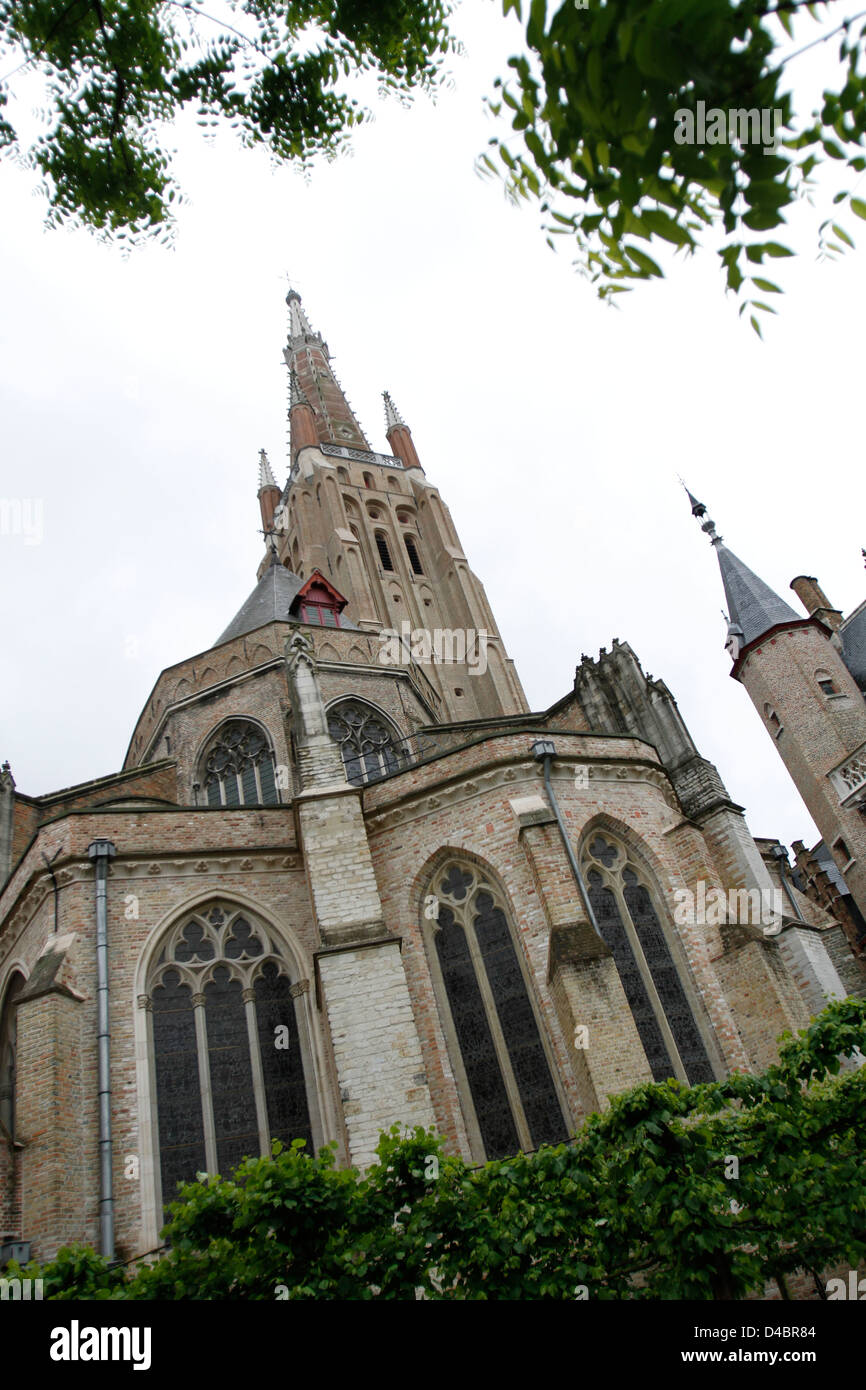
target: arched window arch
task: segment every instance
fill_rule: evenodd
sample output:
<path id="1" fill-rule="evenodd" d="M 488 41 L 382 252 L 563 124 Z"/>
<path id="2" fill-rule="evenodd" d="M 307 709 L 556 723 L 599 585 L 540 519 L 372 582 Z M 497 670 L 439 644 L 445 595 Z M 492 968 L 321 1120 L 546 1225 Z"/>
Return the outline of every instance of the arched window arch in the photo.
<path id="1" fill-rule="evenodd" d="M 386 536 L 380 531 L 375 531 L 375 541 L 383 570 L 393 572 L 394 568 Z"/>
<path id="2" fill-rule="evenodd" d="M 204 789 L 208 806 L 270 805 L 279 803 L 274 771 L 275 761 L 270 741 L 263 727 L 250 720 L 232 719 L 221 724 L 209 741 L 199 762 L 198 782 Z"/>
<path id="3" fill-rule="evenodd" d="M 414 538 L 407 533 L 404 537 L 405 546 L 412 570 L 417 575 L 423 575 L 423 570 L 415 542 Z"/>
<path id="4" fill-rule="evenodd" d="M 401 736 L 395 727 L 379 710 L 358 699 L 343 699 L 328 709 L 328 726 L 331 736 L 339 745 L 348 780 L 356 785 L 362 785 L 396 771 L 406 763 L 405 755 L 400 752 Z"/>
<path id="5" fill-rule="evenodd" d="M 0 1008 L 0 1140 L 14 1140 L 16 1136 L 15 1114 L 16 1106 L 17 1013 L 17 998 L 25 984 L 24 976 L 17 971 L 12 975 Z"/>
<path id="6" fill-rule="evenodd" d="M 198 1171 L 227 1174 L 246 1156 L 269 1156 L 274 1137 L 285 1145 L 303 1137 L 311 1153 L 321 1137 L 302 997 L 310 984 L 300 980 L 282 942 L 253 913 L 218 899 L 184 915 L 168 934 L 148 973 L 144 1004 L 148 1011 L 153 1061 L 154 1134 L 155 1166 L 160 1176 L 163 1204 L 174 1199 L 177 1182 L 192 1180 Z"/>
<path id="7" fill-rule="evenodd" d="M 603 938 L 610 948 L 654 1079 L 658 1082 L 673 1076 L 692 1084 L 715 1080 L 713 1067 L 650 892 L 650 876 L 626 846 L 606 831 L 590 833 L 581 856 L 590 899 Z"/>
<path id="8" fill-rule="evenodd" d="M 425 901 L 423 925 L 442 1021 L 460 1088 L 474 1155 L 481 1161 L 537 1148 L 540 1144 L 564 1142 L 569 1131 L 516 945 L 507 898 L 497 884 L 474 864 L 456 859 L 447 861 L 431 878 Z"/>

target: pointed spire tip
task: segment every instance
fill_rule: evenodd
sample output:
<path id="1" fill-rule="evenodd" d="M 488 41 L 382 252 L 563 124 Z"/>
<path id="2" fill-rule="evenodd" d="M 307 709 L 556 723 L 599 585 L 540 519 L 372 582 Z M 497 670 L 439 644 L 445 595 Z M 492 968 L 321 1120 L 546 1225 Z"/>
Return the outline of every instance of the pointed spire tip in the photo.
<path id="1" fill-rule="evenodd" d="M 271 487 L 277 488 L 278 486 L 269 461 L 267 453 L 264 449 L 260 449 L 259 454 L 259 492 L 266 488 Z"/>
<path id="2" fill-rule="evenodd" d="M 395 427 L 406 427 L 405 422 L 394 404 L 389 392 L 387 390 L 382 393 L 385 405 L 386 427 L 386 432 Z"/>

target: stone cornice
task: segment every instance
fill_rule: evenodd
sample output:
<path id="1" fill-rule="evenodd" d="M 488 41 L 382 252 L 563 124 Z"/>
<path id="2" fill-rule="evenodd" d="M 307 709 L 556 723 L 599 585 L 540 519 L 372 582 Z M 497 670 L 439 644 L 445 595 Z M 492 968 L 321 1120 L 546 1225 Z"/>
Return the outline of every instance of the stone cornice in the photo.
<path id="1" fill-rule="evenodd" d="M 475 768 L 454 774 L 437 785 L 409 792 L 394 798 L 392 805 L 365 812 L 365 820 L 371 827 L 384 829 L 423 816 L 498 787 L 526 781 L 538 786 L 540 779 L 539 764 L 522 753 L 515 753 L 495 765 L 480 770 Z M 571 767 L 575 764 L 587 767 L 588 780 L 597 784 L 632 782 L 644 782 L 659 791 L 669 808 L 681 815 L 681 809 L 669 781 L 666 771 L 658 765 L 634 759 L 619 761 L 604 759 L 590 760 L 575 753 L 572 757 L 558 756 L 552 772 L 553 782 L 572 781 Z M 562 763 L 570 769 L 563 776 Z M 443 762 L 448 755 L 442 755 Z"/>

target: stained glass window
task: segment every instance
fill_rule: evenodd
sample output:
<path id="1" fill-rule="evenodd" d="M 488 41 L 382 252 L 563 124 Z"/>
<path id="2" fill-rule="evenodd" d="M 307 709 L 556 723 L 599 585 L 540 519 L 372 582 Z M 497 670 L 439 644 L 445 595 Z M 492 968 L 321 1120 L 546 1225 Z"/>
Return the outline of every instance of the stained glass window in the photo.
<path id="1" fill-rule="evenodd" d="M 281 948 L 263 925 L 228 904 L 215 903 L 185 919 L 173 932 L 151 975 L 149 997 L 154 1056 L 160 1176 L 164 1203 L 174 1199 L 177 1182 L 192 1180 L 199 1171 L 228 1173 L 246 1156 L 269 1155 L 274 1137 L 287 1145 L 297 1138 L 305 1138 L 309 1152 L 314 1151 L 297 1001 L 307 988 L 306 982 L 293 982 Z"/>
<path id="2" fill-rule="evenodd" d="M 501 892 L 474 866 L 452 862 L 437 874 L 425 899 L 425 914 L 433 904 L 437 917 L 425 916 L 435 976 L 441 984 L 443 1010 L 450 1039 L 459 1056 L 459 1071 L 465 1081 L 466 1101 L 479 1159 L 492 1159 L 567 1139 L 568 1131 Z"/>
<path id="3" fill-rule="evenodd" d="M 15 973 L 7 989 L 0 1014 L 0 1139 L 15 1140 L 16 1065 L 17 1033 L 15 1001 L 26 983 L 21 973 Z"/>
<path id="4" fill-rule="evenodd" d="M 274 772 L 274 755 L 266 733 L 259 725 L 247 720 L 235 719 L 222 724 L 206 750 L 201 765 L 200 781 L 204 786 L 209 806 L 270 805 L 279 803 Z"/>
<path id="5" fill-rule="evenodd" d="M 687 1078 L 691 1084 L 715 1080 L 713 1068 L 660 919 L 653 902 L 647 876 L 623 845 L 610 836 L 597 834 L 584 852 L 584 869 L 589 895 L 602 937 L 611 950 L 654 1080 L 659 1081 L 672 1077 Z"/>
<path id="6" fill-rule="evenodd" d="M 378 711 L 358 700 L 345 700 L 330 708 L 328 715 L 328 725 L 331 736 L 339 744 L 348 780 L 358 786 L 398 770 L 406 760 L 400 754 L 398 744 L 399 736 L 394 728 Z"/>

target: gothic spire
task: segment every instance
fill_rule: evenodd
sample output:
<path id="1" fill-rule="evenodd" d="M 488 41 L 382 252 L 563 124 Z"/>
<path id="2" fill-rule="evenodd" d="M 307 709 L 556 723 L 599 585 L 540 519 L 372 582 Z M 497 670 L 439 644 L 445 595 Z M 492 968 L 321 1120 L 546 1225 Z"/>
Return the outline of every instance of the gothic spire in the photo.
<path id="1" fill-rule="evenodd" d="M 386 433 L 396 426 L 401 426 L 405 427 L 405 422 L 394 404 L 389 392 L 387 390 L 382 393 L 385 405 L 386 427 Z"/>
<path id="2" fill-rule="evenodd" d="M 290 373 L 290 415 L 295 405 L 307 405 L 312 413 L 316 441 L 320 444 L 342 445 L 370 451 L 370 446 L 333 371 L 328 346 L 321 334 L 313 330 L 297 290 L 291 288 L 286 297 L 289 313 L 289 333 L 284 358 Z M 299 445 L 293 434 L 292 454 L 309 442 L 305 437 Z"/>
<path id="3" fill-rule="evenodd" d="M 786 602 L 724 545 L 723 538 L 717 534 L 715 524 L 706 514 L 706 507 L 695 499 L 686 489 L 694 515 L 698 518 L 706 517 L 701 528 L 708 536 L 717 553 L 729 616 L 728 641 L 729 649 L 732 636 L 738 638 L 737 649 L 731 653 L 736 657 L 740 649 L 754 641 L 775 626 L 793 621 L 799 624 L 802 620 Z"/>
<path id="4" fill-rule="evenodd" d="M 259 452 L 259 493 L 268 488 L 278 488 L 266 451 L 262 448 Z"/>

